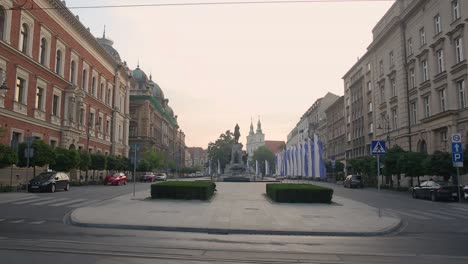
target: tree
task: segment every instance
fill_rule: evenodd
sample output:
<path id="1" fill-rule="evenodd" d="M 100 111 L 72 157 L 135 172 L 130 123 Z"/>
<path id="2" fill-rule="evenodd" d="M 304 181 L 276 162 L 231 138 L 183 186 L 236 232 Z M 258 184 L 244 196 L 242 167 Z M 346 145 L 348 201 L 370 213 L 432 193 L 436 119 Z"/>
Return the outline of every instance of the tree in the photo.
<path id="1" fill-rule="evenodd" d="M 147 149 L 142 155 L 142 157 L 137 166 L 137 170 L 140 171 L 153 171 L 153 170 L 162 168 L 164 163 L 165 157 L 160 153 L 156 152 L 156 150 L 152 149 Z"/>
<path id="2" fill-rule="evenodd" d="M 274 166 L 275 158 L 274 153 L 270 151 L 267 147 L 263 146 L 262 146 L 255 150 L 253 154 L 252 160 L 257 161 L 258 161 L 260 170 L 263 175 L 266 175 L 265 168 L 265 160 L 267 160 L 270 165 L 270 173 L 274 173 Z"/>
<path id="3" fill-rule="evenodd" d="M 427 172 L 427 169 L 426 164 L 429 164 L 425 161 L 430 157 L 425 153 L 419 152 L 405 152 L 404 157 L 403 174 L 404 172 L 406 177 L 417 177 L 418 183 L 419 186 L 420 184 L 420 176 L 424 176 Z M 411 181 L 411 186 L 413 182 L 414 181 Z"/>
<path id="4" fill-rule="evenodd" d="M 95 173 L 96 169 L 97 170 L 101 171 L 106 169 L 106 156 L 105 156 L 102 154 L 96 153 L 98 154 L 92 154 L 90 155 L 91 159 L 91 163 L 90 164 L 89 169 L 93 170 L 93 179 L 95 175 Z"/>
<path id="5" fill-rule="evenodd" d="M 392 175 L 397 175 L 397 186 L 400 187 L 400 179 L 401 175 L 403 172 L 404 164 L 405 160 L 404 159 L 405 155 L 404 154 L 405 152 L 400 146 L 396 145 L 395 146 L 387 150 L 387 151 L 383 158 L 384 164 L 384 168 L 383 173 L 387 178 L 389 181 L 391 187 L 393 187 L 393 182 Z"/>
<path id="6" fill-rule="evenodd" d="M 18 162 L 18 156 L 16 151 L 12 148 L 6 145 L 2 144 L 0 144 L 0 168 L 4 168 L 5 167 L 10 166 Z"/>
<path id="7" fill-rule="evenodd" d="M 455 168 L 453 167 L 451 155 L 447 152 L 437 151 L 435 151 L 430 157 L 429 161 L 427 165 L 428 169 L 428 174 L 436 176 L 443 176 L 446 180 L 456 172 Z"/>
<path id="8" fill-rule="evenodd" d="M 143 159 L 144 160 L 141 160 L 138 164 L 136 168 L 137 171 L 142 172 L 147 172 L 152 171 L 152 168 L 149 162 L 148 161 Z"/>
<path id="9" fill-rule="evenodd" d="M 80 158 L 79 169 L 82 170 L 88 170 L 90 166 L 91 162 L 91 160 L 90 153 L 87 151 L 81 151 L 80 154 Z"/>
<path id="10" fill-rule="evenodd" d="M 29 166 L 33 168 L 33 175 L 35 175 L 35 167 L 37 166 L 42 167 L 48 165 L 53 165 L 55 161 L 55 153 L 52 147 L 48 145 L 41 140 L 37 139 L 32 142 L 31 147 L 33 156 L 29 158 Z M 18 151 L 18 167 L 27 167 L 27 158 L 25 155 L 25 151 L 27 148 L 27 144 L 23 142 L 23 143 L 19 144 Z"/>
<path id="11" fill-rule="evenodd" d="M 108 155 L 110 156 L 107 156 L 107 170 L 112 171 L 119 171 L 121 166 L 121 161 L 120 157 L 112 155 Z"/>
<path id="12" fill-rule="evenodd" d="M 78 168 L 80 164 L 80 154 L 75 150 L 70 150 L 62 148 L 56 148 L 55 150 L 55 154 L 56 160 L 54 164 L 50 165 L 50 168 L 56 171 L 69 172 L 70 170 Z"/>
<path id="13" fill-rule="evenodd" d="M 216 163 L 219 159 L 222 169 L 224 169 L 225 165 L 230 163 L 231 157 L 232 145 L 235 143 L 233 133 L 228 130 L 226 132 L 220 135 L 220 136 L 214 143 L 210 142 L 208 145 L 207 155 L 208 153 L 208 159 Z"/>

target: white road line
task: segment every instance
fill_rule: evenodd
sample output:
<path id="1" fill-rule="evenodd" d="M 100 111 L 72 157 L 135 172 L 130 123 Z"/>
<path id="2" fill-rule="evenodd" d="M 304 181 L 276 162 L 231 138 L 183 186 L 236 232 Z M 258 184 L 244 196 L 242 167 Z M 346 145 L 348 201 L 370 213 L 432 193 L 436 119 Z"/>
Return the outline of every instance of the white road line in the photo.
<path id="1" fill-rule="evenodd" d="M 433 218 L 445 220 L 452 220 L 453 218 L 454 217 L 449 217 L 441 215 L 441 214 L 440 210 L 434 211 L 419 211 L 415 210 L 413 211 L 419 214 L 425 215 L 431 218 Z"/>
<path id="2" fill-rule="evenodd" d="M 385 209 L 394 213 L 403 215 L 422 220 L 428 220 L 431 218 L 423 216 L 416 214 L 406 212 L 398 211 L 399 210 Z"/>
<path id="3" fill-rule="evenodd" d="M 453 209 L 454 207 L 454 209 L 468 212 L 468 208 L 455 206 L 452 206 Z"/>
<path id="4" fill-rule="evenodd" d="M 91 201 L 82 202 L 84 203 L 74 204 L 67 207 L 75 208 L 84 206 L 90 204 L 100 201 L 98 200 L 89 200 Z"/>
<path id="5" fill-rule="evenodd" d="M 16 223 L 14 224 L 19 223 L 20 223 L 24 222 L 23 218 L 22 220 L 13 221 L 9 221 L 9 223 Z"/>
<path id="6" fill-rule="evenodd" d="M 50 197 L 53 199 L 51 200 L 44 201 L 37 203 L 30 204 L 33 205 L 43 205 L 51 203 L 53 203 L 61 201 L 68 200 L 68 198 L 60 198 Z"/>
<path id="7" fill-rule="evenodd" d="M 73 200 L 59 203 L 53 204 L 48 205 L 50 206 L 60 206 L 76 203 L 82 202 L 88 200 L 86 199 L 75 199 Z"/>
<path id="8" fill-rule="evenodd" d="M 28 224 L 37 225 L 44 223 L 46 221 L 34 221 L 36 222 L 31 222 Z"/>
<path id="9" fill-rule="evenodd" d="M 36 198 L 38 199 L 24 201 L 12 203 L 12 204 L 19 205 L 30 203 L 33 203 L 45 200 L 48 200 L 52 198 L 50 197 L 44 197 L 42 198 Z"/>
<path id="10" fill-rule="evenodd" d="M 27 200 L 39 197 L 35 195 L 34 196 L 30 196 L 18 198 L 9 199 L 0 201 L 0 205 L 2 203 L 6 203 L 17 202 L 23 200 Z"/>
<path id="11" fill-rule="evenodd" d="M 0 222 L 4 221 L 6 219 L 0 219 Z"/>
<path id="12" fill-rule="evenodd" d="M 444 214 L 444 215 L 448 215 L 453 216 L 459 218 L 468 218 L 468 213 L 462 212 L 460 212 L 455 210 L 449 211 L 445 210 L 440 212 Z"/>
<path id="13" fill-rule="evenodd" d="M 36 203 L 36 201 L 31 202 L 30 206 L 31 205 L 40 205 L 46 203 L 48 203 L 54 200 L 55 199 L 57 198 L 53 197 L 43 197 L 45 198 L 49 198 L 44 200 L 43 200 L 40 202 Z"/>

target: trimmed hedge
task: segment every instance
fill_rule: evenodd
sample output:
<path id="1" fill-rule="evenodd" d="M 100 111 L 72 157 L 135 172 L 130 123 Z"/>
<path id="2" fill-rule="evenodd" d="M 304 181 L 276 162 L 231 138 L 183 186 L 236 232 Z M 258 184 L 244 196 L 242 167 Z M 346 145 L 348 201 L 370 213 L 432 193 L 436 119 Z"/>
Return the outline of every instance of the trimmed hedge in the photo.
<path id="1" fill-rule="evenodd" d="M 214 193 L 216 189 L 215 183 L 211 181 L 168 181 L 164 182 L 156 183 L 151 185 L 151 199 L 159 199 L 164 198 L 171 199 L 200 200 L 208 200 Z"/>
<path id="2" fill-rule="evenodd" d="M 277 202 L 294 203 L 331 203 L 332 198 L 333 194 L 333 189 L 328 188 L 309 184 L 300 184 L 272 183 L 266 185 L 266 191 L 268 196 L 273 200 Z"/>

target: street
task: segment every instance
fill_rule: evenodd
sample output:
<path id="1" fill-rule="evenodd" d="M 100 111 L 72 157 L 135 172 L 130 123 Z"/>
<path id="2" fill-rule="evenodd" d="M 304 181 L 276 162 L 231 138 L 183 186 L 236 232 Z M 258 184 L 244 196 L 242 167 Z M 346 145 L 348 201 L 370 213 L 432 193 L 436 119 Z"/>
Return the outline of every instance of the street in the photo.
<path id="1" fill-rule="evenodd" d="M 341 186 L 324 183 L 319 184 L 334 186 L 335 194 L 357 200 L 382 209 L 383 213 L 397 214 L 403 218 L 405 223 L 401 230 L 383 237 L 328 237 L 233 235 L 143 231 L 75 227 L 67 223 L 67 214 L 80 206 L 96 204 L 107 199 L 133 191 L 132 185 L 120 186 L 97 186 L 75 187 L 70 192 L 40 193 L 31 194 L 34 200 L 24 198 L 6 199 L 8 194 L 1 194 L 0 207 L 0 254 L 5 263 L 52 263 L 65 260 L 70 263 L 277 263 L 289 263 L 293 262 L 318 263 L 424 263 L 438 259 L 447 263 L 466 263 L 468 259 L 466 247 L 468 229 L 462 225 L 468 220 L 468 206 L 459 207 L 458 203 L 436 202 L 412 199 L 409 194 L 386 191 L 379 193 L 372 189 L 345 189 Z M 137 183 L 136 190 L 142 190 L 149 188 L 149 184 Z"/>

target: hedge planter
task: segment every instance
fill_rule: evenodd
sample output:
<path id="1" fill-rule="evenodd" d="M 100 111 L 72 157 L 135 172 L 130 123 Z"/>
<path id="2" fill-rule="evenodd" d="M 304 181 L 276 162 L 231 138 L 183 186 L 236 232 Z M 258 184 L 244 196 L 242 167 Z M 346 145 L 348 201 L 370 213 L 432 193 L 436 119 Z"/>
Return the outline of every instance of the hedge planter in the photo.
<path id="1" fill-rule="evenodd" d="M 167 182 L 156 183 L 151 185 L 151 195 L 152 199 L 172 199 L 195 200 L 209 200 L 214 193 L 216 186 L 214 182 L 208 181 L 169 181 Z"/>
<path id="2" fill-rule="evenodd" d="M 267 194 L 272 200 L 277 202 L 292 203 L 331 203 L 332 198 L 333 194 L 333 189 L 328 188 L 309 184 L 282 184 L 273 183 L 266 185 L 266 190 Z"/>

